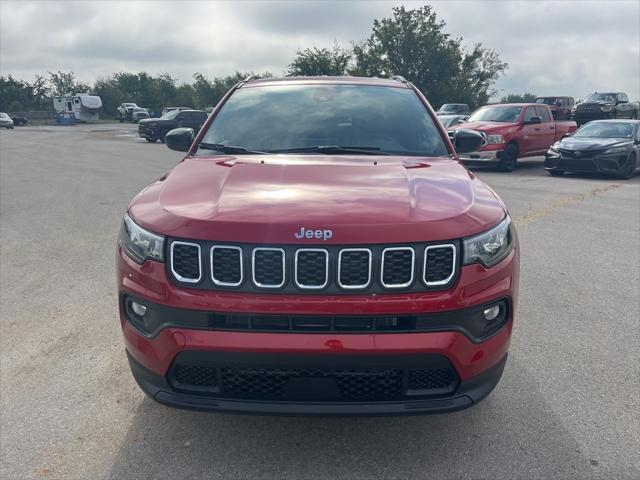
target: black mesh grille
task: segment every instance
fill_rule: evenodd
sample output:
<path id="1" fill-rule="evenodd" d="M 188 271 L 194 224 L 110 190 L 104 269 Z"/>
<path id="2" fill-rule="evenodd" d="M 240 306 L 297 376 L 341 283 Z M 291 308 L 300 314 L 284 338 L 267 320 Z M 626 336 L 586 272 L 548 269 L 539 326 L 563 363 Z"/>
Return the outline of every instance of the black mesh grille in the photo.
<path id="1" fill-rule="evenodd" d="M 175 375 L 175 379 L 179 384 L 186 385 L 190 385 L 200 387 L 217 387 L 217 373 L 216 368 L 188 365 L 180 365 L 176 370 Z"/>
<path id="2" fill-rule="evenodd" d="M 578 160 L 566 159 L 562 158 L 557 162 L 556 168 L 574 171 L 579 171 L 594 172 L 598 171 L 596 164 L 590 160 Z"/>
<path id="3" fill-rule="evenodd" d="M 365 285 L 369 282 L 370 274 L 370 253 L 366 251 L 345 251 L 341 253 L 340 276 L 339 280 L 341 285 L 346 286 L 358 286 Z"/>
<path id="4" fill-rule="evenodd" d="M 327 268 L 328 256 L 326 252 L 320 251 L 303 251 L 297 252 L 297 262 L 296 266 L 297 270 L 297 280 L 298 284 L 309 287 L 320 287 L 327 283 Z"/>
<path id="5" fill-rule="evenodd" d="M 242 279 L 241 261 L 242 261 L 240 250 L 234 248 L 220 247 L 216 247 L 212 252 L 212 261 L 213 277 L 216 282 L 232 284 L 238 284 Z"/>
<path id="6" fill-rule="evenodd" d="M 194 245 L 187 245 L 174 243 L 173 245 L 172 262 L 173 270 L 180 276 L 186 279 L 195 280 L 200 277 L 200 260 L 198 247 Z"/>
<path id="7" fill-rule="evenodd" d="M 270 286 L 282 284 L 284 279 L 283 260 L 283 252 L 278 250 L 254 250 L 254 277 L 256 282 L 263 285 L 268 285 Z"/>
<path id="8" fill-rule="evenodd" d="M 237 398 L 261 400 L 295 400 L 303 399 L 311 401 L 348 401 L 397 400 L 406 395 L 416 395 L 415 391 L 420 391 L 419 395 L 428 395 L 430 389 L 435 394 L 442 394 L 443 388 L 452 392 L 457 384 L 457 376 L 451 368 L 435 368 L 408 370 L 396 368 L 271 368 L 230 366 L 192 365 L 178 363 L 174 365 L 170 374 L 170 381 L 180 390 L 189 392 L 190 388 L 196 393 L 204 392 L 225 398 Z"/>
<path id="9" fill-rule="evenodd" d="M 427 390 L 440 389 L 450 387 L 452 383 L 456 382 L 455 376 L 451 369 L 445 368 L 438 369 L 423 369 L 410 371 L 408 377 L 408 389 L 413 390 Z"/>
<path id="10" fill-rule="evenodd" d="M 435 248 L 430 248 L 426 254 L 426 263 L 425 278 L 427 283 L 436 282 L 440 282 L 445 280 L 453 273 L 454 252 L 451 247 L 439 247 Z"/>
<path id="11" fill-rule="evenodd" d="M 413 272 L 413 258 L 411 250 L 393 250 L 385 252 L 383 260 L 383 283 L 387 285 L 402 285 L 411 281 Z"/>

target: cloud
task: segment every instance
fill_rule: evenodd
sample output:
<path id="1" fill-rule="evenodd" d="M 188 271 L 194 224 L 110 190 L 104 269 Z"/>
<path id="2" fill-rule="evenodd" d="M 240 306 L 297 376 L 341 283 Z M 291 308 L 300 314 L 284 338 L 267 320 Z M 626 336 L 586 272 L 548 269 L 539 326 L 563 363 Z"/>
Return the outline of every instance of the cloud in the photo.
<path id="1" fill-rule="evenodd" d="M 50 70 L 74 71 L 82 81 L 89 82 L 117 71 L 165 73 L 187 82 L 196 70 L 208 76 L 226 75 L 238 70 L 282 74 L 297 50 L 309 46 L 330 47 L 334 41 L 344 45 L 367 38 L 374 19 L 391 15 L 391 7 L 400 2 L 310 2 L 24 2 L 0 2 L 0 73 L 26 79 Z M 634 98 L 640 98 L 640 3 L 636 1 L 602 2 L 505 2 L 431 1 L 440 18 L 447 22 L 447 31 L 454 36 L 461 36 L 469 47 L 478 41 L 497 51 L 511 67 L 495 86 L 503 93 L 567 94 L 581 97 L 593 90 L 609 89 L 626 91 Z M 408 8 L 420 6 L 422 2 L 403 2 Z"/>

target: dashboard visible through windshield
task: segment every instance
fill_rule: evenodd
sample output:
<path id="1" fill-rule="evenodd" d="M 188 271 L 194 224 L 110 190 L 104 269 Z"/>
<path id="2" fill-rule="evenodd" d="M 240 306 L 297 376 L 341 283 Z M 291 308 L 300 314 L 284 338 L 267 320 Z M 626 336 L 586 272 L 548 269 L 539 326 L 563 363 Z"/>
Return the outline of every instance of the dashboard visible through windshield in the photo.
<path id="1" fill-rule="evenodd" d="M 274 153 L 320 153 L 343 154 L 354 153 L 358 150 L 383 154 L 433 156 L 444 156 L 449 154 L 440 132 L 425 106 L 411 89 L 379 86 L 334 84 L 330 85 L 305 84 L 301 85 L 278 85 L 247 87 L 236 90 L 219 111 L 202 140 L 203 147 L 211 149 L 233 148 L 236 153 L 242 153 L 241 148 L 251 152 Z"/>

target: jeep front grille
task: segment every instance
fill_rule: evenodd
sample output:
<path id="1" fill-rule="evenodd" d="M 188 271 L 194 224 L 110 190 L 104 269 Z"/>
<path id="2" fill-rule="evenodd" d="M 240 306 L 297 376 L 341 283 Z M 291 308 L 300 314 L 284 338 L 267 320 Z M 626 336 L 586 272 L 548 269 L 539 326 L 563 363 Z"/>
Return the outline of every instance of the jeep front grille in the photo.
<path id="1" fill-rule="evenodd" d="M 188 284 L 190 288 L 217 290 L 237 290 L 249 292 L 265 292 L 269 291 L 285 293 L 301 292 L 310 293 L 370 293 L 398 291 L 418 292 L 426 290 L 448 288 L 455 280 L 459 265 L 458 242 L 432 244 L 376 245 L 345 247 L 329 245 L 321 247 L 270 246 L 239 244 L 233 245 L 204 242 L 199 243 L 174 240 L 169 242 L 169 271 L 176 282 Z"/>

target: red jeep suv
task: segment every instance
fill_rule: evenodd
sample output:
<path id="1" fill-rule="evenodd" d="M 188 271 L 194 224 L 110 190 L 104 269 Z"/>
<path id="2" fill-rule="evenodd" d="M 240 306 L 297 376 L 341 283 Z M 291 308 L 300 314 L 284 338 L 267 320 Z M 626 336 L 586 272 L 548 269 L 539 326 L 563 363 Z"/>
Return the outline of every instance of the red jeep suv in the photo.
<path id="1" fill-rule="evenodd" d="M 402 77 L 383 79 L 328 77 L 248 79 L 235 86 L 219 103 L 199 133 L 183 127 L 166 134 L 167 147 L 188 153 L 176 167 L 135 196 L 125 215 L 117 248 L 117 276 L 121 322 L 131 371 L 143 391 L 162 404 L 191 409 L 271 414 L 380 415 L 450 412 L 471 406 L 489 394 L 500 378 L 505 365 L 516 305 L 519 271 L 517 236 L 505 205 L 491 189 L 458 161 L 457 152 L 477 150 L 485 138 L 479 133 L 462 129 L 447 135 L 424 96 Z"/>

